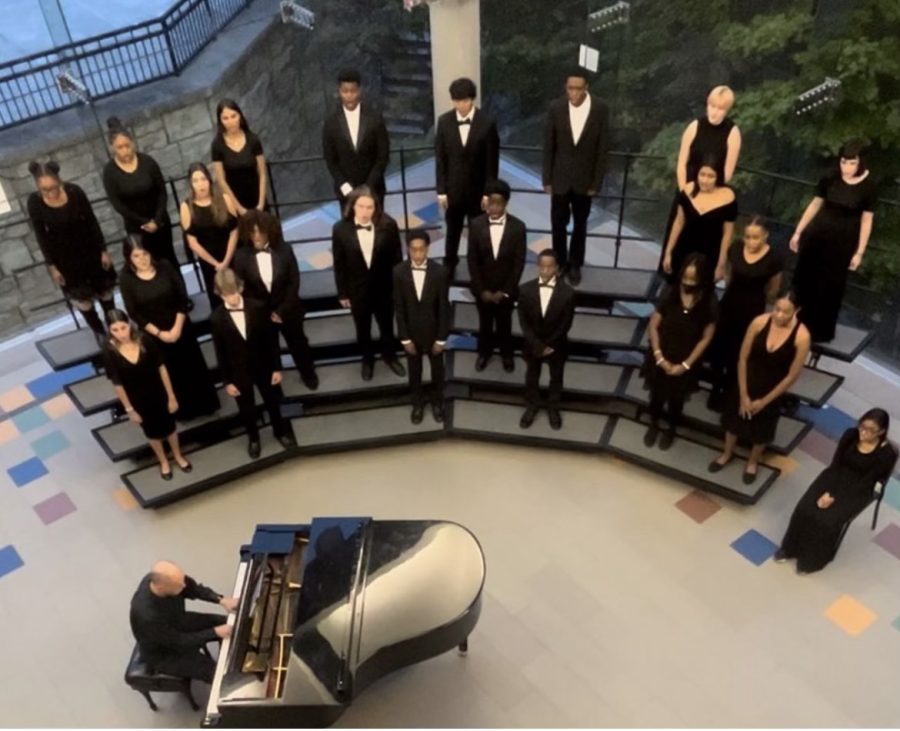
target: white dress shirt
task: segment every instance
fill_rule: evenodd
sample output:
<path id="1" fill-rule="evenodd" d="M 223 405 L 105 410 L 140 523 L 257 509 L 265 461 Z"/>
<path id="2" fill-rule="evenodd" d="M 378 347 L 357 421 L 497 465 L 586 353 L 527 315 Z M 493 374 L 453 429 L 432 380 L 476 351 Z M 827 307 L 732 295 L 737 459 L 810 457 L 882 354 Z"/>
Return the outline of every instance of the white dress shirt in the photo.
<path id="1" fill-rule="evenodd" d="M 358 148 L 358 140 L 360 124 L 360 115 L 361 105 L 358 103 L 354 110 L 350 111 L 345 107 L 342 108 L 349 128 L 351 140 L 355 150 Z"/>
<path id="2" fill-rule="evenodd" d="M 272 257 L 270 249 L 256 251 L 256 259 L 260 277 L 267 291 L 271 292 L 273 273 Z"/>
<path id="3" fill-rule="evenodd" d="M 371 230 L 361 229 L 356 229 L 357 236 L 362 254 L 366 264 L 367 268 L 371 269 L 371 264 L 374 246 L 374 226 L 371 222 L 368 224 L 363 224 L 371 227 Z M 355 225 L 362 225 L 358 222 L 355 222 Z"/>
<path id="4" fill-rule="evenodd" d="M 242 297 L 240 302 L 236 308 L 231 308 L 226 304 L 225 306 L 235 326 L 239 332 L 242 338 L 246 340 L 246 320 L 245 313 L 243 309 L 244 305 L 244 301 Z"/>
<path id="5" fill-rule="evenodd" d="M 427 263 L 420 268 L 416 264 L 411 264 L 414 287 L 416 292 L 417 301 L 421 302 L 424 286 L 427 267 Z"/>
<path id="6" fill-rule="evenodd" d="M 489 218 L 489 231 L 491 240 L 493 256 L 495 260 L 498 258 L 500 246 L 503 234 L 505 230 L 506 216 L 505 214 L 498 219 Z"/>
<path id="7" fill-rule="evenodd" d="M 461 142 L 464 147 L 466 146 L 475 111 L 474 107 L 466 117 L 460 116 L 457 112 L 456 116 Z M 460 122 L 468 120 L 469 124 L 459 124 Z"/>
<path id="8" fill-rule="evenodd" d="M 543 282 L 539 282 L 539 291 L 541 306 L 541 311 L 542 317 L 546 315 L 546 312 L 556 284 L 556 277 L 554 277 L 546 284 L 550 286 L 543 286 Z"/>
<path id="9" fill-rule="evenodd" d="M 591 109 L 591 96 L 589 93 L 585 100 L 580 106 L 576 107 L 570 103 L 568 104 L 570 121 L 573 137 L 573 143 L 577 145 L 583 132 L 588 117 Z"/>

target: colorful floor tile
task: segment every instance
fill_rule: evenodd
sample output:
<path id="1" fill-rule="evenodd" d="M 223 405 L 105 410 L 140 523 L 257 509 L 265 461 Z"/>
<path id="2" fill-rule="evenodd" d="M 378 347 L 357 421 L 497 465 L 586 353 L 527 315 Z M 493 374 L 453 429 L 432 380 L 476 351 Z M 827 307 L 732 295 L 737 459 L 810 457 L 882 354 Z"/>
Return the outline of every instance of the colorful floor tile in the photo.
<path id="1" fill-rule="evenodd" d="M 306 257 L 306 261 L 315 269 L 319 270 L 331 268 L 333 265 L 333 257 L 331 251 L 321 251 Z"/>
<path id="2" fill-rule="evenodd" d="M 877 619 L 877 615 L 864 605 L 849 595 L 842 595 L 824 611 L 825 616 L 840 628 L 852 636 L 858 636 L 874 623 Z"/>
<path id="3" fill-rule="evenodd" d="M 72 502 L 67 493 L 59 493 L 33 506 L 35 511 L 45 525 L 51 524 L 77 510 L 76 506 Z"/>
<path id="4" fill-rule="evenodd" d="M 767 454 L 763 460 L 763 463 L 773 468 L 780 470 L 783 475 L 791 475 L 796 469 L 798 464 L 795 459 L 783 455 L 771 454 Z"/>
<path id="5" fill-rule="evenodd" d="M 64 385 L 96 374 L 90 363 L 86 363 L 56 372 L 49 373 L 27 382 L 25 385 L 35 399 L 44 400 L 61 392 Z"/>
<path id="6" fill-rule="evenodd" d="M 439 208 L 439 204 L 436 201 L 414 211 L 414 215 L 418 217 L 422 221 L 429 224 L 432 223 L 439 222 L 442 218 L 441 212 Z"/>
<path id="7" fill-rule="evenodd" d="M 64 434 L 60 430 L 55 430 L 30 443 L 36 456 L 43 460 L 47 459 L 69 448 L 71 444 Z"/>
<path id="8" fill-rule="evenodd" d="M 4 444 L 18 437 L 20 433 L 18 429 L 12 421 L 7 419 L 0 422 L 0 445 Z"/>
<path id="9" fill-rule="evenodd" d="M 889 481 L 886 487 L 886 491 L 883 500 L 884 503 L 891 506 L 896 510 L 900 511 L 900 480 L 893 476 Z"/>
<path id="10" fill-rule="evenodd" d="M 11 544 L 0 548 L 0 578 L 23 566 L 24 562 L 16 550 Z"/>
<path id="11" fill-rule="evenodd" d="M 891 624 L 892 627 L 896 630 L 900 631 L 900 616 L 898 616 Z"/>
<path id="12" fill-rule="evenodd" d="M 137 501 L 129 490 L 123 487 L 121 487 L 114 492 L 113 496 L 116 502 L 122 510 L 127 511 L 137 508 L 139 505 Z"/>
<path id="13" fill-rule="evenodd" d="M 697 523 L 701 524 L 711 517 L 721 509 L 721 505 L 711 498 L 705 493 L 698 490 L 694 490 L 683 498 L 674 504 L 678 509 Z"/>
<path id="14" fill-rule="evenodd" d="M 731 544 L 731 547 L 741 555 L 756 566 L 760 566 L 774 554 L 778 548 L 778 545 L 765 536 L 755 530 L 750 529 Z"/>
<path id="15" fill-rule="evenodd" d="M 810 421 L 815 425 L 816 430 L 831 438 L 838 441 L 847 429 L 856 425 L 856 418 L 832 406 L 827 405 L 821 408 L 816 408 L 806 405 L 801 405 L 796 413 L 797 418 Z"/>
<path id="16" fill-rule="evenodd" d="M 43 476 L 48 474 L 48 470 L 39 457 L 33 457 L 8 469 L 7 472 L 17 487 L 22 487 Z"/>
<path id="17" fill-rule="evenodd" d="M 73 403 L 67 394 L 63 393 L 48 400 L 41 404 L 41 408 L 50 419 L 55 420 L 73 411 L 75 407 Z"/>
<path id="18" fill-rule="evenodd" d="M 49 422 L 50 419 L 40 406 L 34 406 L 11 417 L 12 420 L 20 432 L 24 433 L 39 427 Z"/>
<path id="19" fill-rule="evenodd" d="M 836 441 L 813 429 L 807 435 L 799 445 L 799 449 L 815 459 L 821 463 L 826 465 L 830 463 L 837 445 Z"/>
<path id="20" fill-rule="evenodd" d="M 900 559 L 900 526 L 894 523 L 891 523 L 879 532 L 873 540 L 877 544 L 896 558 Z"/>
<path id="21" fill-rule="evenodd" d="M 24 386 L 18 386 L 0 395 L 0 407 L 7 413 L 12 412 L 34 401 L 34 397 L 30 391 Z"/>

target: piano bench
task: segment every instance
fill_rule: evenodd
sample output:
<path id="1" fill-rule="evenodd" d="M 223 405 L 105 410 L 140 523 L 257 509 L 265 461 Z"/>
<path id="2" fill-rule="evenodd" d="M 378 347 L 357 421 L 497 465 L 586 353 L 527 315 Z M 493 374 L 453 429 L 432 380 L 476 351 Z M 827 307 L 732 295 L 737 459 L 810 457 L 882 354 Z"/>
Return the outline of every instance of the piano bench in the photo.
<path id="1" fill-rule="evenodd" d="M 158 711 L 158 707 L 149 693 L 154 692 L 177 692 L 183 694 L 188 700 L 193 710 L 198 711 L 199 707 L 191 694 L 191 679 L 161 673 L 151 672 L 141 655 L 139 645 L 136 643 L 127 667 L 124 678 L 126 683 L 144 696 L 152 711 Z"/>

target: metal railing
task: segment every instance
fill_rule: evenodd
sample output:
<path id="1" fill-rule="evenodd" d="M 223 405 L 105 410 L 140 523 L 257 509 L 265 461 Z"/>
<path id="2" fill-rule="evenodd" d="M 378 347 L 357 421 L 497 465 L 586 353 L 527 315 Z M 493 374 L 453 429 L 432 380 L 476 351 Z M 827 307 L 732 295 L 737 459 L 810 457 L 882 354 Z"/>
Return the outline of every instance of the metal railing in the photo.
<path id="1" fill-rule="evenodd" d="M 62 73 L 69 73 L 84 84 L 92 101 L 160 79 L 179 74 L 234 16 L 248 6 L 252 0 L 180 0 L 162 16 L 118 30 L 0 64 L 0 130 L 76 106 L 80 101 L 61 90 L 57 80 Z"/>

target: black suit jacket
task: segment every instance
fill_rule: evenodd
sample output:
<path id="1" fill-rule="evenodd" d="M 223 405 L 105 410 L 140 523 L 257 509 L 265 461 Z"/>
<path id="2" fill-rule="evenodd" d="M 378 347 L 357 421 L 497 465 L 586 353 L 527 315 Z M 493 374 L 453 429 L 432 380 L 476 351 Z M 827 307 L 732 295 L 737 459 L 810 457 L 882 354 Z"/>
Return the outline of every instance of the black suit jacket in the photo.
<path id="1" fill-rule="evenodd" d="M 257 379 L 269 380 L 273 372 L 281 369 L 279 345 L 276 332 L 270 318 L 270 310 L 262 303 L 244 296 L 244 305 L 247 337 L 245 341 L 224 305 L 217 306 L 209 319 L 220 372 L 224 383 L 234 384 L 242 393 L 246 393 Z"/>
<path id="2" fill-rule="evenodd" d="M 384 175 L 389 159 L 390 147 L 388 133 L 381 113 L 370 108 L 368 104 L 360 103 L 360 124 L 356 149 L 353 144 L 342 105 L 323 123 L 322 138 L 323 153 L 329 172 L 333 178 L 336 194 L 341 198 L 340 187 L 345 181 L 354 187 L 365 184 L 382 198 L 385 191 Z"/>
<path id="3" fill-rule="evenodd" d="M 517 298 L 519 281 L 524 268 L 526 253 L 526 228 L 523 221 L 507 213 L 497 258 L 494 258 L 490 230 L 489 216 L 485 214 L 472 220 L 469 230 L 467 258 L 470 276 L 470 290 L 478 301 L 483 291 L 502 291 L 513 299 Z"/>
<path id="4" fill-rule="evenodd" d="M 244 296 L 265 304 L 271 312 L 275 312 L 284 319 L 303 316 L 303 308 L 299 296 L 300 274 L 297 262 L 291 246 L 287 244 L 271 248 L 273 277 L 270 291 L 266 289 L 259 272 L 256 251 L 252 245 L 245 244 L 239 247 L 234 254 L 232 267 L 244 282 Z"/>
<path id="5" fill-rule="evenodd" d="M 572 324 L 575 312 L 575 294 L 574 289 L 558 278 L 545 315 L 542 315 L 539 291 L 539 279 L 528 281 L 520 287 L 518 306 L 518 314 L 525 344 L 525 352 L 534 357 L 541 357 L 544 348 L 548 346 L 562 353 L 567 342 L 567 336 Z"/>
<path id="6" fill-rule="evenodd" d="M 442 114 L 438 120 L 435 139 L 437 194 L 448 196 L 448 202 L 453 205 L 469 201 L 480 200 L 484 193 L 486 183 L 497 178 L 499 165 L 499 138 L 495 120 L 477 108 L 473 115 L 466 145 L 462 145 L 455 110 Z"/>
<path id="7" fill-rule="evenodd" d="M 588 190 L 600 191 L 606 167 L 609 142 L 609 109 L 595 96 L 591 95 L 591 109 L 577 145 L 574 144 L 569 114 L 568 99 L 564 96 L 551 103 L 545 123 L 542 178 L 544 186 L 551 185 L 555 194 L 575 193 L 586 194 Z"/>
<path id="8" fill-rule="evenodd" d="M 388 215 L 382 214 L 381 223 L 376 227 L 371 264 L 367 269 L 359 242 L 354 222 L 350 220 L 343 220 L 334 225 L 332 235 L 332 247 L 335 279 L 339 298 L 355 301 L 391 301 L 392 273 L 394 266 L 402 260 L 402 248 L 397 223 Z"/>
<path id="9" fill-rule="evenodd" d="M 446 268 L 434 261 L 428 259 L 421 301 L 416 295 L 411 262 L 407 260 L 395 265 L 393 273 L 394 306 L 399 340 L 412 340 L 420 353 L 426 353 L 436 341 L 445 341 L 449 335 L 450 319 L 449 288 L 449 274 Z"/>

